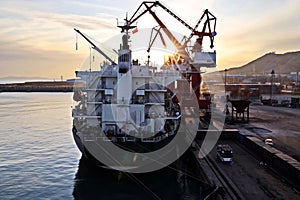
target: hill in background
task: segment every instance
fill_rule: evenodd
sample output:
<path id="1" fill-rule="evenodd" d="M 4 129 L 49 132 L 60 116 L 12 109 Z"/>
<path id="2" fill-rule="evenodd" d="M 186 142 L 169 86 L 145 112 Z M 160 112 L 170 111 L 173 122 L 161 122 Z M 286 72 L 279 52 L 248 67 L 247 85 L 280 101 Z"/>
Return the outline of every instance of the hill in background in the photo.
<path id="1" fill-rule="evenodd" d="M 276 74 L 290 74 L 290 72 L 295 72 L 300 71 L 300 51 L 296 51 L 298 52 L 289 52 L 282 54 L 277 54 L 274 52 L 268 53 L 257 59 L 248 63 L 248 64 L 235 68 L 230 68 L 230 74 L 241 74 L 252 75 L 257 74 L 255 75 L 262 74 L 270 74 L 272 70 L 274 70 Z"/>

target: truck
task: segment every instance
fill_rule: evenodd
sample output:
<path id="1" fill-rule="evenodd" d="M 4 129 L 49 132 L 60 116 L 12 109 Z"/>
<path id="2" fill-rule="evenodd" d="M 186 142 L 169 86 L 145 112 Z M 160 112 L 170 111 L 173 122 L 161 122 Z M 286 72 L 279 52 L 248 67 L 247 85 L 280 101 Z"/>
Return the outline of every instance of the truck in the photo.
<path id="1" fill-rule="evenodd" d="M 232 162 L 233 158 L 233 151 L 230 145 L 228 144 L 218 144 L 217 147 L 217 159 L 218 159 L 223 162 Z"/>

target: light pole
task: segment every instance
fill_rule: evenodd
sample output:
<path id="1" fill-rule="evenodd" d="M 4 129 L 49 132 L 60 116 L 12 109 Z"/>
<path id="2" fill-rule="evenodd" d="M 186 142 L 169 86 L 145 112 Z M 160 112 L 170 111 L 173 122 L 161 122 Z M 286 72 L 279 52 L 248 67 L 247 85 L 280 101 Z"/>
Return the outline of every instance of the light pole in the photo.
<path id="1" fill-rule="evenodd" d="M 299 77 L 299 72 L 297 72 L 296 81 L 297 90 L 299 87 L 299 82 L 298 75 Z"/>
<path id="2" fill-rule="evenodd" d="M 226 93 L 226 89 L 227 79 L 227 73 L 228 69 L 225 69 L 224 71 L 225 75 L 224 80 L 225 94 Z"/>
<path id="3" fill-rule="evenodd" d="M 273 69 L 271 72 L 271 88 L 270 95 L 271 105 L 272 103 L 273 89 L 273 80 L 275 72 Z"/>

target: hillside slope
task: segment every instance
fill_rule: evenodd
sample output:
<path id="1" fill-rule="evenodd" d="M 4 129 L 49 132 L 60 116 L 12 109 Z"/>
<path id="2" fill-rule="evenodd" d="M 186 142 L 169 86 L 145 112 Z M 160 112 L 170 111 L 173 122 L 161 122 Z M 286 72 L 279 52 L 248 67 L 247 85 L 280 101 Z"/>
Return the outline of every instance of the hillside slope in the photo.
<path id="1" fill-rule="evenodd" d="M 240 67 L 230 69 L 230 73 L 239 74 L 249 74 L 247 75 L 256 74 L 270 74 L 272 70 L 274 70 L 276 74 L 280 74 L 284 73 L 287 74 L 287 73 L 300 71 L 300 51 L 296 51 L 298 52 L 290 52 L 282 54 L 270 53 L 266 54 L 259 58 L 250 62 L 247 64 Z"/>

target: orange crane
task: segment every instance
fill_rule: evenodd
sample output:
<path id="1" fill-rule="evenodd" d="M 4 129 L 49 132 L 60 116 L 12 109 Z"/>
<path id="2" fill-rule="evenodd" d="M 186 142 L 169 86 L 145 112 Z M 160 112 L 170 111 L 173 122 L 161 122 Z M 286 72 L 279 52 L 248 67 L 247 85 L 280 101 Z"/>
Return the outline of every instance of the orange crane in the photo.
<path id="1" fill-rule="evenodd" d="M 213 15 L 206 9 L 196 24 L 194 28 L 188 24 L 169 9 L 158 1 L 145 1 L 141 3 L 141 4 L 130 19 L 126 21 L 127 26 L 122 26 L 122 31 L 130 29 L 132 24 L 138 20 L 142 16 L 146 13 L 149 12 L 167 36 L 177 49 L 178 53 L 184 60 L 188 62 L 193 61 L 187 49 L 187 44 L 193 36 L 198 36 L 198 37 L 194 46 L 193 51 L 201 52 L 202 48 L 203 38 L 206 36 L 210 38 L 210 48 L 214 48 L 214 38 L 216 35 L 216 17 Z M 188 36 L 182 45 L 168 29 L 164 23 L 162 22 L 153 10 L 154 7 L 160 7 L 191 31 L 189 38 Z M 200 95 L 200 89 L 201 79 L 200 70 L 193 66 L 193 64 L 190 64 L 192 87 L 199 101 Z M 203 26 L 201 31 L 197 30 L 200 24 L 204 18 L 206 18 Z M 186 78 L 189 79 L 189 77 Z"/>
<path id="2" fill-rule="evenodd" d="M 128 21 L 128 27 L 135 22 L 142 16 L 146 13 L 149 12 L 162 29 L 167 36 L 174 45 L 178 51 L 178 54 L 188 61 L 192 60 L 189 54 L 186 49 L 188 43 L 193 36 L 198 36 L 196 42 L 200 48 L 201 51 L 204 36 L 210 37 L 210 48 L 214 48 L 214 38 L 216 35 L 215 29 L 216 27 L 216 17 L 213 15 L 206 9 L 203 14 L 198 21 L 194 28 L 192 27 L 184 21 L 173 12 L 165 6 L 158 1 L 145 1 L 141 3 L 141 4 L 130 19 Z M 160 20 L 156 14 L 152 9 L 159 6 L 160 7 L 177 20 L 192 32 L 182 45 L 168 29 L 164 23 Z M 206 16 L 206 18 L 202 30 L 200 31 L 197 30 L 201 22 Z M 141 11 L 142 8 L 145 7 L 145 9 Z"/>

